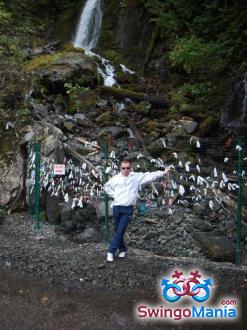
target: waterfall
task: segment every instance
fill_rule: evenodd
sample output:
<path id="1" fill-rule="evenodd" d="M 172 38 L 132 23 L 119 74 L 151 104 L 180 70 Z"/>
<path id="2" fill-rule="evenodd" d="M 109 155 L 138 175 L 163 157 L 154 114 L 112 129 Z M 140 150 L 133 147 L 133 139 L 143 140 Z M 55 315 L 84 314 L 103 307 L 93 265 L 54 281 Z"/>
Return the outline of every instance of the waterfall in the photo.
<path id="1" fill-rule="evenodd" d="M 102 0 L 87 0 L 82 10 L 77 28 L 73 42 L 74 47 L 80 48 L 84 49 L 86 54 L 93 57 L 97 58 L 100 63 L 98 67 L 98 71 L 102 77 L 104 81 L 105 86 L 119 86 L 115 78 L 115 69 L 111 62 L 104 58 L 98 54 L 95 53 L 91 50 L 96 46 L 99 36 L 100 32 L 103 13 L 102 10 Z M 121 64 L 122 71 L 130 74 L 135 73 Z"/>
<path id="2" fill-rule="evenodd" d="M 99 35 L 101 26 L 102 18 L 101 0 L 87 0 L 83 8 L 80 16 L 79 23 L 77 27 L 75 37 L 73 41 L 74 46 L 79 48 L 83 48 L 90 51 L 94 47 L 95 47 L 98 40 Z"/>
<path id="3" fill-rule="evenodd" d="M 104 81 L 104 85 L 109 86 L 118 85 L 114 77 L 115 73 L 115 68 L 110 62 L 99 55 L 91 51 L 96 45 L 99 37 L 102 19 L 103 14 L 102 9 L 101 0 L 87 0 L 82 10 L 76 32 L 73 42 L 74 47 L 80 48 L 84 48 L 86 54 L 90 56 L 95 57 L 100 61 L 100 66 L 98 67 L 98 71 L 102 77 Z"/>

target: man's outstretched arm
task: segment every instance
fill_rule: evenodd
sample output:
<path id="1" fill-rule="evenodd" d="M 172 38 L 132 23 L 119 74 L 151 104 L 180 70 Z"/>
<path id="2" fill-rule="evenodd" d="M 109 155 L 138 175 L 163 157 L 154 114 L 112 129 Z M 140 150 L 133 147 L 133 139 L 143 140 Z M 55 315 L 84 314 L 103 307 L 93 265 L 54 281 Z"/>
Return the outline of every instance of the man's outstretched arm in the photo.
<path id="1" fill-rule="evenodd" d="M 150 172 L 142 173 L 138 173 L 139 175 L 139 184 L 143 184 L 148 182 L 155 181 L 157 179 L 170 173 L 171 169 L 166 167 L 164 171 L 158 170 L 160 171 Z"/>

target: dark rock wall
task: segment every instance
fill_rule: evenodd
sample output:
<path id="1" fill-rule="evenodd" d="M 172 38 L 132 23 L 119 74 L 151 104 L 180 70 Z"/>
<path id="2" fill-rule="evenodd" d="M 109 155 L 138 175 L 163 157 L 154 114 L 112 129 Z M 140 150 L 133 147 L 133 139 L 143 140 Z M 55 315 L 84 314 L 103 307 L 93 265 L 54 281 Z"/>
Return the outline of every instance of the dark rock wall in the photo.
<path id="1" fill-rule="evenodd" d="M 223 109 L 220 120 L 222 127 L 227 127 L 235 131 L 241 135 L 247 135 L 247 107 L 246 103 L 247 97 L 246 93 L 247 79 L 247 73 L 245 73 L 242 80 L 238 82 L 235 86 L 233 90 L 230 94 L 225 107 Z"/>
<path id="2" fill-rule="evenodd" d="M 52 38 L 58 39 L 62 41 L 63 43 L 67 43 L 71 42 L 76 31 L 76 27 L 78 23 L 82 9 L 85 3 L 85 0 L 78 0 L 76 4 L 68 8 L 59 14 L 55 22 L 54 30 L 52 34 Z"/>
<path id="3" fill-rule="evenodd" d="M 140 1 L 131 1 L 127 7 L 121 8 L 118 0 L 113 0 L 109 1 L 104 1 L 104 10 L 101 34 L 98 44 L 99 51 L 106 55 L 109 49 L 115 50 L 123 61 L 133 64 L 138 68 L 142 66 L 152 33 L 153 28 L 151 24 L 147 13 Z"/>

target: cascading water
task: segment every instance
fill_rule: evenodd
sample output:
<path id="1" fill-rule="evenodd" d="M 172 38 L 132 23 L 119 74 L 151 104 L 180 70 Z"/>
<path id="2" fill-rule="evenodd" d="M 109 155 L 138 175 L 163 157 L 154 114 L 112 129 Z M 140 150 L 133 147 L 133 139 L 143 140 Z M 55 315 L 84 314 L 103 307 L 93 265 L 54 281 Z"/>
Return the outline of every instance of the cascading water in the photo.
<path id="1" fill-rule="evenodd" d="M 75 37 L 73 41 L 74 47 L 80 48 L 84 48 L 86 54 L 97 58 L 101 63 L 101 67 L 98 67 L 98 70 L 104 80 L 104 85 L 109 86 L 118 85 L 114 77 L 115 73 L 115 69 L 110 62 L 99 55 L 91 51 L 96 45 L 99 37 L 102 19 L 102 0 L 87 0 L 80 16 L 80 19 L 76 31 Z"/>
<path id="2" fill-rule="evenodd" d="M 73 43 L 74 47 L 83 48 L 90 51 L 94 46 L 95 48 L 100 32 L 102 17 L 101 0 L 88 0 L 82 10 L 80 17 L 79 23 L 77 27 L 75 37 Z"/>

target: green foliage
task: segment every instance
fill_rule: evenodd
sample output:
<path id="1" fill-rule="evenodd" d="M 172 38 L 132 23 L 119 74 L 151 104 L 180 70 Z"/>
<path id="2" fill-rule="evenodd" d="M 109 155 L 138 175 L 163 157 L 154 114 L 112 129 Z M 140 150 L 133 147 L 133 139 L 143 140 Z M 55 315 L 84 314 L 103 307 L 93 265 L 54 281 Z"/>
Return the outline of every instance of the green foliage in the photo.
<path id="1" fill-rule="evenodd" d="M 77 2 L 77 0 L 25 0 L 21 1 L 17 0 L 12 0 L 8 1 L 8 6 L 13 10 L 20 8 L 24 11 L 26 9 L 30 11 L 34 11 L 34 12 L 38 13 L 39 10 L 46 11 L 46 10 L 55 11 L 63 9 L 71 6 Z"/>
<path id="2" fill-rule="evenodd" d="M 11 17 L 11 13 L 7 11 L 7 10 L 3 1 L 0 1 L 0 29 L 1 29 L 10 21 Z"/>
<path id="3" fill-rule="evenodd" d="M 147 101 L 143 101 L 139 103 L 137 103 L 139 104 L 135 106 L 135 108 L 137 112 L 138 114 L 139 112 L 139 114 L 144 116 L 149 114 L 151 108 L 151 104 Z"/>
<path id="4" fill-rule="evenodd" d="M 167 56 L 170 62 L 171 68 L 170 73 L 180 74 L 180 76 L 184 76 L 184 84 L 180 85 L 174 85 L 178 94 L 182 94 L 188 96 L 193 103 L 202 104 L 208 103 L 208 108 L 213 108 L 221 103 L 231 83 L 235 80 L 247 69 L 246 57 L 247 47 L 246 39 L 247 33 L 247 3 L 239 0 L 233 1 L 223 1 L 219 0 L 207 1 L 169 0 L 164 1 L 160 0 L 142 0 L 152 18 L 160 28 L 160 36 L 168 49 Z"/>
<path id="5" fill-rule="evenodd" d="M 174 46 L 170 52 L 169 57 L 172 65 L 182 67 L 188 74 L 193 73 L 206 75 L 218 72 L 224 68 L 226 64 L 225 60 L 221 56 L 221 47 L 214 42 L 205 43 L 200 39 L 193 35 L 187 37 L 178 39 Z"/>
<path id="6" fill-rule="evenodd" d="M 70 82 L 64 84 L 65 89 L 67 94 L 69 95 L 70 103 L 69 111 L 68 112 L 72 114 L 76 113 L 80 111 L 82 107 L 82 103 L 79 97 L 80 92 L 81 93 L 85 93 L 88 94 L 91 92 L 90 88 L 86 88 L 80 85 L 81 84 L 77 84 Z M 83 80 L 82 83 L 83 85 Z"/>
<path id="7" fill-rule="evenodd" d="M 18 130 L 28 121 L 29 111 L 26 107 L 26 96 L 32 85 L 32 76 L 26 73 L 23 67 L 23 65 L 26 55 L 23 49 L 40 33 L 40 29 L 36 30 L 35 25 L 42 25 L 37 17 L 33 17 L 30 12 L 25 10 L 21 11 L 21 6 L 28 5 L 27 1 L 18 2 L 13 0 L 11 1 L 0 1 L 0 78 L 0 130 L 3 129 L 8 121 L 13 122 L 14 124 L 15 135 L 18 135 Z M 19 10 L 13 9 L 14 4 L 19 6 Z"/>
<path id="8" fill-rule="evenodd" d="M 194 83 L 186 83 L 180 86 L 177 90 L 176 94 L 180 96 L 190 97 L 188 98 L 195 101 L 195 103 L 199 103 L 201 102 L 206 103 L 210 102 L 210 97 L 215 96 L 215 95 L 217 91 L 216 87 L 213 83 L 209 81 L 199 83 L 199 82 L 192 84 Z"/>
<path id="9" fill-rule="evenodd" d="M 80 101 L 78 98 L 78 92 L 81 88 L 78 84 L 66 83 L 64 85 L 67 95 L 68 94 L 70 98 L 70 103 L 71 103 L 69 112 L 73 114 L 74 113 L 78 112 L 80 109 L 81 102 Z"/>
<path id="10" fill-rule="evenodd" d="M 23 125 L 27 123 L 30 115 L 30 110 L 28 108 L 24 107 L 25 108 L 21 108 L 16 111 L 16 120 L 19 126 Z"/>
<path id="11" fill-rule="evenodd" d="M 120 0 L 120 7 L 122 8 L 126 8 L 128 4 L 128 0 Z"/>

